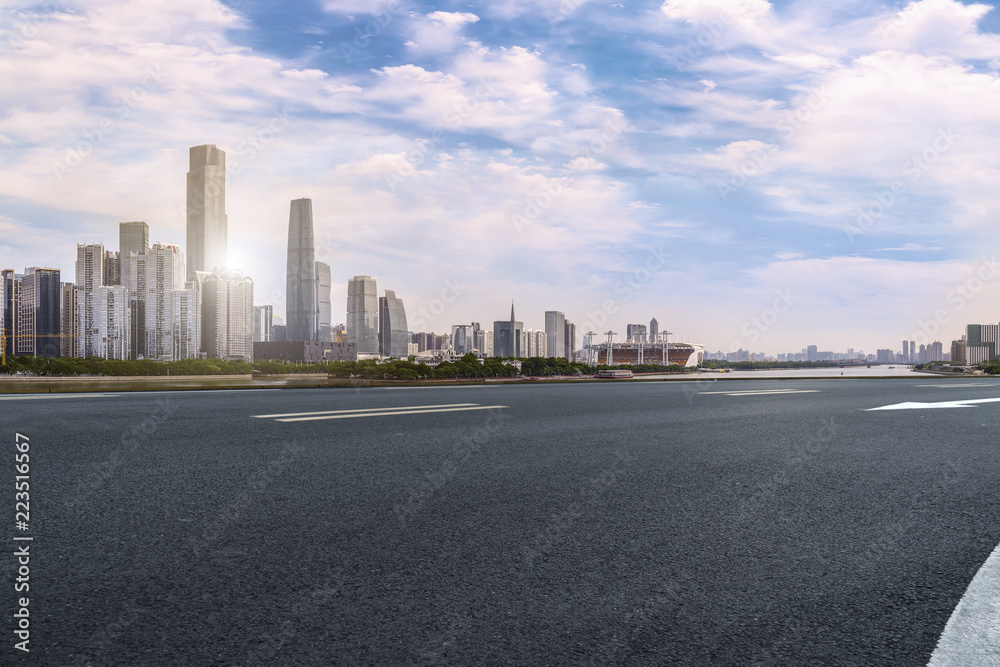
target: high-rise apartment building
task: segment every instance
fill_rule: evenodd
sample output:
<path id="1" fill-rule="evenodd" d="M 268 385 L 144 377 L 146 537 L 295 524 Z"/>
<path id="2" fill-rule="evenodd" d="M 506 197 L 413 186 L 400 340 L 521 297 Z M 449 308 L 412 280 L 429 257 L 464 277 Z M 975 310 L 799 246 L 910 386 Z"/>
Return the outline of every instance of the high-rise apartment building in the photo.
<path id="1" fill-rule="evenodd" d="M 146 256 L 149 252 L 149 227 L 145 221 L 119 222 L 119 250 L 117 257 L 119 279 L 114 282 L 105 281 L 105 285 L 123 285 L 129 288 L 130 310 L 131 319 L 129 348 L 131 353 L 131 358 L 148 358 L 158 356 L 147 349 L 148 338 L 147 327 L 146 304 L 148 291 L 155 288 L 152 283 L 147 284 Z"/>
<path id="2" fill-rule="evenodd" d="M 199 272 L 196 276 L 202 309 L 201 335 L 203 348 L 208 357 L 253 362 L 253 281 L 237 270 L 226 270 L 219 268 L 211 273 Z"/>
<path id="3" fill-rule="evenodd" d="M 398 359 L 406 359 L 408 355 L 408 344 L 410 340 L 404 306 L 402 300 L 396 297 L 394 291 L 385 290 L 385 296 L 379 298 L 379 329 L 378 333 L 379 347 L 379 354 L 383 356 L 394 357 Z"/>
<path id="4" fill-rule="evenodd" d="M 106 250 L 104 253 L 103 274 L 103 285 L 118 285 L 122 284 L 121 263 L 120 252 Z"/>
<path id="5" fill-rule="evenodd" d="M 316 265 L 317 286 L 318 334 L 317 340 L 321 342 L 332 342 L 332 314 L 331 291 L 332 280 L 331 275 L 331 267 L 323 262 L 317 260 Z"/>
<path id="6" fill-rule="evenodd" d="M 96 298 L 98 289 L 103 287 L 105 250 L 102 243 L 94 244 L 78 244 L 76 265 L 75 269 L 78 294 L 77 321 L 77 357 L 103 356 L 107 346 L 102 346 Z"/>
<path id="7" fill-rule="evenodd" d="M 567 349 L 565 335 L 565 324 L 566 322 L 564 313 L 559 311 L 545 311 L 545 318 L 546 348 L 548 356 L 566 358 L 566 353 Z"/>
<path id="8" fill-rule="evenodd" d="M 640 324 L 629 324 L 627 327 L 627 342 L 634 343 L 647 343 L 647 329 L 646 325 Z"/>
<path id="9" fill-rule="evenodd" d="M 61 288 L 60 323 L 60 355 L 64 357 L 74 357 L 77 353 L 77 327 L 78 291 L 74 283 L 62 283 Z"/>
<path id="10" fill-rule="evenodd" d="M 349 281 L 348 288 L 347 313 L 347 324 L 348 344 L 354 344 L 358 354 L 379 354 L 378 328 L 379 316 L 376 280 L 369 276 L 355 276 Z"/>
<path id="11" fill-rule="evenodd" d="M 172 291 L 172 360 L 178 360 L 201 357 L 201 309 L 200 292 L 197 281 L 191 281 L 182 289 Z"/>
<path id="12" fill-rule="evenodd" d="M 94 305 L 94 321 L 95 327 L 92 333 L 88 332 L 88 338 L 93 349 L 87 356 L 93 355 L 108 359 L 123 360 L 130 358 L 131 318 L 128 289 L 120 284 L 115 286 L 98 286 L 92 298 Z"/>
<path id="13" fill-rule="evenodd" d="M 170 360 L 174 358 L 173 349 L 174 325 L 175 321 L 173 292 L 183 289 L 185 272 L 183 255 L 177 246 L 164 244 L 156 244 L 144 254 L 133 254 L 137 273 L 139 268 L 144 269 L 143 291 L 139 295 L 144 298 L 132 299 L 133 308 L 141 307 L 142 333 L 143 342 L 141 346 L 142 353 L 145 358 Z"/>
<path id="14" fill-rule="evenodd" d="M 318 329 L 318 302 L 313 220 L 311 199 L 304 198 L 291 201 L 289 217 L 286 274 L 286 336 L 289 341 L 316 342 Z"/>
<path id="15" fill-rule="evenodd" d="M 225 198 L 225 152 L 212 145 L 201 145 L 189 149 L 189 171 L 187 175 L 187 227 L 186 242 L 188 279 L 194 279 L 196 272 L 212 273 L 216 268 L 228 267 L 228 242 L 227 237 L 228 223 Z"/>

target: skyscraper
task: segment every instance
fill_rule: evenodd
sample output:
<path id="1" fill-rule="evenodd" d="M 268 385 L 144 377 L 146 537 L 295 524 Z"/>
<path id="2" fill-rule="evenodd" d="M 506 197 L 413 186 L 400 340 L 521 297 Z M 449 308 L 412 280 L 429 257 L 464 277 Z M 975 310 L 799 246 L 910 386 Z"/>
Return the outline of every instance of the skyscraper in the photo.
<path id="1" fill-rule="evenodd" d="M 385 290 L 385 296 L 379 298 L 379 354 L 400 359 L 406 359 L 408 355 L 408 344 L 410 340 L 410 336 L 407 330 L 407 321 L 402 300 L 396 297 L 394 291 Z"/>
<path id="2" fill-rule="evenodd" d="M 77 342 L 77 334 L 78 291 L 74 283 L 62 283 L 61 290 L 61 320 L 60 331 L 61 335 L 60 344 L 60 352 L 63 357 L 75 357 L 77 353 L 76 340 Z"/>
<path id="3" fill-rule="evenodd" d="M 253 362 L 253 281 L 237 270 L 226 270 L 219 268 L 211 273 L 199 272 L 196 277 L 202 305 L 201 339 L 203 347 L 208 357 L 230 360 L 235 359 Z"/>
<path id="4" fill-rule="evenodd" d="M 378 332 L 379 314 L 376 281 L 369 276 L 354 276 L 348 283 L 347 323 L 348 344 L 353 343 L 358 354 L 379 354 Z"/>
<path id="5" fill-rule="evenodd" d="M 273 338 L 273 305 L 254 306 L 254 342 L 271 342 Z"/>
<path id="6" fill-rule="evenodd" d="M 77 244 L 76 283 L 78 291 L 77 326 L 77 357 L 103 356 L 100 351 L 101 346 L 100 342 L 96 298 L 98 289 L 103 286 L 105 250 L 102 244 Z"/>
<path id="7" fill-rule="evenodd" d="M 565 323 L 566 359 L 571 362 L 576 360 L 576 325 L 568 320 Z"/>
<path id="8" fill-rule="evenodd" d="M 546 352 L 549 357 L 566 357 L 565 322 L 565 316 L 563 312 L 557 311 L 545 311 Z"/>
<path id="9" fill-rule="evenodd" d="M 145 264 L 145 257 L 149 251 L 149 227 L 145 221 L 119 222 L 119 252 L 116 253 L 119 279 L 113 282 L 105 278 L 105 285 L 123 285 L 129 287 L 130 310 L 131 314 L 130 331 L 131 338 L 129 346 L 132 358 L 156 356 L 147 350 L 147 337 L 145 308 L 147 297 L 147 278 Z M 108 269 L 109 261 L 105 261 L 105 275 L 109 273 Z M 151 283 L 148 288 L 154 288 Z"/>
<path id="10" fill-rule="evenodd" d="M 228 222 L 225 210 L 225 153 L 214 145 L 203 145 L 190 148 L 189 157 L 189 171 L 187 175 L 187 279 L 194 279 L 196 271 L 211 272 L 216 268 L 227 268 L 227 236 Z"/>
<path id="11" fill-rule="evenodd" d="M 519 358 L 523 356 L 521 346 L 523 335 L 523 323 L 515 320 L 514 307 L 512 302 L 510 319 L 505 321 L 494 321 L 493 336 L 493 356 L 500 357 L 512 357 Z"/>
<path id="12" fill-rule="evenodd" d="M 140 304 L 142 309 L 141 316 L 134 319 L 142 322 L 141 332 L 144 339 L 141 351 L 146 358 L 173 360 L 173 343 L 175 318 L 173 292 L 183 289 L 184 275 L 184 260 L 180 249 L 175 245 L 156 244 L 146 254 L 132 254 L 135 260 L 143 265 L 145 272 L 145 291 L 141 298 L 132 300 L 133 308 Z"/>
<path id="13" fill-rule="evenodd" d="M 317 340 L 321 342 L 332 342 L 332 332 L 331 328 L 332 322 L 331 283 L 331 267 L 324 262 L 316 261 L 318 320 L 318 335 Z"/>
<path id="14" fill-rule="evenodd" d="M 123 360 L 131 357 L 129 346 L 131 335 L 131 316 L 128 290 L 124 285 L 97 287 L 93 296 L 95 329 L 88 337 L 93 347 L 91 354 L 108 359 Z"/>
<path id="15" fill-rule="evenodd" d="M 660 341 L 658 339 L 659 333 L 659 327 L 657 319 L 655 317 L 650 321 L 649 328 L 649 342 L 654 344 Z"/>
<path id="16" fill-rule="evenodd" d="M 311 199 L 304 198 L 291 201 L 288 231 L 286 278 L 286 336 L 289 341 L 315 342 L 317 338 L 318 324 L 318 303 L 313 221 Z"/>

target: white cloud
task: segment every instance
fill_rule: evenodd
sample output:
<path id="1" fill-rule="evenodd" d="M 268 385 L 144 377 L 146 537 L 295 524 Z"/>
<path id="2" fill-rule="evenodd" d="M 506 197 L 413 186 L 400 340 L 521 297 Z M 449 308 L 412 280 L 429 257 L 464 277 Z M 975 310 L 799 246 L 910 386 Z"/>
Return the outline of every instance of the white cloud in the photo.
<path id="1" fill-rule="evenodd" d="M 461 33 L 464 26 L 479 21 L 479 17 L 470 13 L 453 13 L 437 11 L 426 15 L 413 18 L 409 24 L 412 36 L 411 42 L 406 43 L 410 48 L 426 52 L 450 52 L 461 42 L 462 37 Z"/>

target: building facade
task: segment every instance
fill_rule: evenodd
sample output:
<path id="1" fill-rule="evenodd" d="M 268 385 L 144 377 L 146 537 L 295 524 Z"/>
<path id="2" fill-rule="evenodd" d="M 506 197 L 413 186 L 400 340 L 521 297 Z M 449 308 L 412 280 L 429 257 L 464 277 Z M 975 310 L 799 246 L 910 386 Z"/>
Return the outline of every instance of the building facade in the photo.
<path id="1" fill-rule="evenodd" d="M 187 276 L 189 280 L 195 278 L 196 272 L 212 273 L 216 268 L 228 267 L 228 242 L 227 238 L 228 220 L 226 212 L 225 189 L 226 153 L 213 145 L 201 145 L 189 149 L 189 171 L 187 175 L 187 228 L 186 232 Z"/>
<path id="2" fill-rule="evenodd" d="M 273 305 L 254 306 L 254 342 L 271 342 L 273 339 Z"/>
<path id="3" fill-rule="evenodd" d="M 545 319 L 546 347 L 549 356 L 554 357 L 566 357 L 567 348 L 565 334 L 565 328 L 566 321 L 564 313 L 559 311 L 545 311 Z"/>
<path id="4" fill-rule="evenodd" d="M 304 198 L 291 201 L 288 228 L 286 275 L 286 335 L 289 341 L 299 341 L 316 342 L 318 335 L 318 322 L 317 265 L 315 260 L 314 231 L 311 199 Z"/>
<path id="5" fill-rule="evenodd" d="M 198 272 L 196 276 L 202 310 L 201 315 L 201 345 L 208 358 L 253 362 L 253 281 L 239 271 L 218 268 L 211 273 Z"/>
<path id="6" fill-rule="evenodd" d="M 348 342 L 354 345 L 358 354 L 379 354 L 378 330 L 379 326 L 379 305 L 377 293 L 376 280 L 368 276 L 355 276 L 348 283 L 347 318 L 347 328 Z"/>
<path id="7" fill-rule="evenodd" d="M 520 358 L 523 356 L 522 346 L 523 322 L 516 321 L 512 302 L 510 319 L 505 321 L 494 321 L 493 334 L 493 356 L 505 358 L 509 357 Z"/>
<path id="8" fill-rule="evenodd" d="M 317 260 L 316 265 L 317 287 L 317 306 L 318 330 L 317 341 L 322 342 L 332 341 L 332 313 L 331 290 L 332 282 L 330 265 Z"/>
<path id="9" fill-rule="evenodd" d="M 379 355 L 405 360 L 409 352 L 410 335 L 407 329 L 407 321 L 402 300 L 396 297 L 394 291 L 385 290 L 385 296 L 379 298 Z"/>

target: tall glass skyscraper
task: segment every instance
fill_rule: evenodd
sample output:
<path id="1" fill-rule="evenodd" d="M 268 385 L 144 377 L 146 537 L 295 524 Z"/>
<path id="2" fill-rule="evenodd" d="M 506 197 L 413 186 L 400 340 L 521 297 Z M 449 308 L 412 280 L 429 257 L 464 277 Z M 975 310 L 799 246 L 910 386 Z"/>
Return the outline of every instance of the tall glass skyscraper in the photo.
<path id="1" fill-rule="evenodd" d="M 546 354 L 551 357 L 567 357 L 565 334 L 565 316 L 563 312 L 559 311 L 545 311 Z"/>
<path id="2" fill-rule="evenodd" d="M 332 323 L 331 282 L 331 267 L 327 263 L 316 261 L 317 289 L 318 325 L 318 335 L 317 339 L 321 342 L 332 342 L 332 333 L 331 329 Z"/>
<path id="3" fill-rule="evenodd" d="M 288 231 L 286 278 L 286 340 L 291 341 L 300 341 L 313 342 L 317 341 L 319 301 L 318 303 L 313 221 L 311 199 L 305 198 L 291 201 Z"/>
<path id="4" fill-rule="evenodd" d="M 396 297 L 394 291 L 386 290 L 384 296 L 379 298 L 379 353 L 384 356 L 394 357 L 398 359 L 406 359 L 408 354 L 408 344 L 410 340 L 404 306 L 402 300 Z"/>
<path id="5" fill-rule="evenodd" d="M 347 327 L 348 343 L 354 343 L 357 354 L 379 354 L 379 346 L 378 333 L 379 317 L 376 281 L 369 276 L 356 276 L 349 281 L 348 288 L 347 317 Z"/>
<path id="6" fill-rule="evenodd" d="M 193 279 L 198 271 L 213 272 L 215 268 L 224 268 L 228 266 L 227 230 L 228 222 L 225 206 L 225 153 L 214 145 L 203 145 L 190 148 L 189 169 L 187 176 L 187 279 Z"/>

